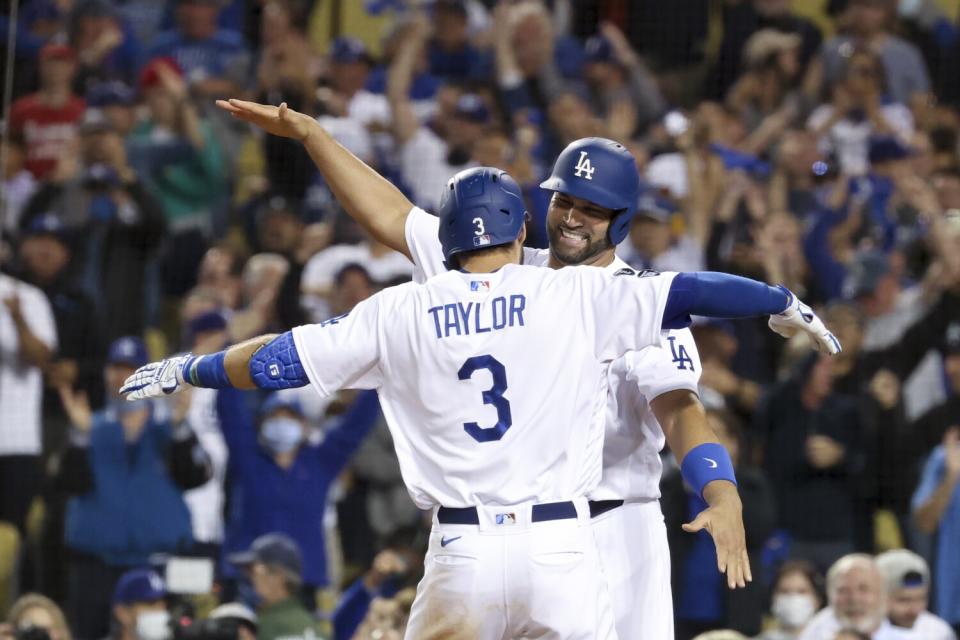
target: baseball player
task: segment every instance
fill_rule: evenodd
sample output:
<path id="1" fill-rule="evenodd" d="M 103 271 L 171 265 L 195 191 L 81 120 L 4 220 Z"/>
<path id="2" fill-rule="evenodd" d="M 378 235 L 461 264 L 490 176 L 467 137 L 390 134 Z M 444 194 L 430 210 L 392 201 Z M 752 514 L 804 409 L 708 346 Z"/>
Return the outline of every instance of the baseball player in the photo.
<path id="1" fill-rule="evenodd" d="M 672 638 L 674 634 L 667 536 L 659 506 L 660 452 L 666 441 L 679 461 L 685 461 L 690 450 L 703 444 L 717 444 L 696 393 L 701 369 L 697 348 L 688 329 L 670 330 L 662 347 L 654 346 L 627 354 L 612 363 L 608 372 L 607 413 L 602 482 L 590 496 L 595 534 L 621 638 Z M 595 265 L 615 274 L 632 271 L 614 252 L 615 246 L 626 237 L 636 206 L 639 175 L 633 158 L 623 147 L 610 140 L 592 138 L 575 141 L 559 156 L 550 178 L 542 186 L 554 192 L 548 213 L 549 251 L 524 249 L 523 264 L 556 268 L 568 265 Z M 381 242 L 407 255 L 416 264 L 415 278 L 418 282 L 443 270 L 442 254 L 436 238 L 437 219 L 417 208 L 392 185 L 340 146 L 311 118 L 288 109 L 234 100 L 219 105 L 240 118 L 273 134 L 301 140 L 347 212 Z M 706 528 L 715 540 L 719 570 L 726 573 L 730 589 L 751 580 L 739 497 L 733 484 L 718 481 L 707 487 L 704 494 L 708 507 L 684 528 L 692 533 Z"/>
<path id="2" fill-rule="evenodd" d="M 452 179 L 442 195 L 438 233 L 448 270 L 423 285 L 409 284 L 384 290 L 360 304 L 350 314 L 274 336 L 258 337 L 211 356 L 179 356 L 140 368 L 120 389 L 131 400 L 175 392 L 184 386 L 278 389 L 311 385 L 323 396 L 343 387 L 376 388 L 395 442 L 404 480 L 417 506 L 434 510 L 434 525 L 422 580 L 407 631 L 408 638 L 511 638 L 516 637 L 615 638 L 613 619 L 592 536 L 587 496 L 599 483 L 604 423 L 603 398 L 607 364 L 629 350 L 660 343 L 662 329 L 689 320 L 689 314 L 732 317 L 772 313 L 771 323 L 784 332 L 807 331 L 821 350 L 835 354 L 840 346 L 819 320 L 787 290 L 724 274 L 657 274 L 646 277 L 586 268 L 549 270 L 520 266 L 526 214 L 520 189 L 506 173 L 489 167 L 463 171 Z M 701 450 L 710 455 L 691 467 L 689 478 L 697 492 L 715 480 L 733 481 L 733 467 L 721 450 Z M 571 319 L 557 327 L 557 316 Z"/>

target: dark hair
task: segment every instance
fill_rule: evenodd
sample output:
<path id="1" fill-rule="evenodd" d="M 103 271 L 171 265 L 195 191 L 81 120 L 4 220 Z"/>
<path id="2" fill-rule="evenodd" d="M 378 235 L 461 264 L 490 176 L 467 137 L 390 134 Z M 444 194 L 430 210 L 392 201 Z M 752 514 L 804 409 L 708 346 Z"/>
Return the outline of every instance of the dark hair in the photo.
<path id="1" fill-rule="evenodd" d="M 795 559 L 784 562 L 779 568 L 771 584 L 771 598 L 779 583 L 786 575 L 793 573 L 799 573 L 803 575 L 811 585 L 818 600 L 821 608 L 826 604 L 826 589 L 825 580 L 823 576 L 811 562 L 801 559 Z"/>
<path id="2" fill-rule="evenodd" d="M 347 276 L 351 273 L 358 273 L 367 281 L 368 285 L 372 287 L 375 286 L 375 282 L 367 269 L 359 263 L 352 262 L 345 265 L 337 271 L 334 277 L 334 283 L 337 287 L 342 286 Z"/>
<path id="3" fill-rule="evenodd" d="M 844 80 L 848 79 L 851 70 L 853 59 L 860 57 L 868 57 L 872 62 L 877 73 L 876 79 L 882 94 L 887 92 L 888 86 L 887 70 L 881 57 L 871 49 L 864 47 L 855 47 L 847 60 L 843 70 L 843 76 Z"/>

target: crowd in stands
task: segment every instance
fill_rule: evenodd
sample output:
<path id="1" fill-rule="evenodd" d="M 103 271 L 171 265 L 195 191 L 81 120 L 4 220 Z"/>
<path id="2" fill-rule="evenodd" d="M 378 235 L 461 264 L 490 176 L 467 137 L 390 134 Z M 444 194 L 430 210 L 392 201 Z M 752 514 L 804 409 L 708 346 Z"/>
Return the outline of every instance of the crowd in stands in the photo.
<path id="1" fill-rule="evenodd" d="M 960 144 L 960 3 L 955 0 L 363 0 L 25 0 L 0 3 L 3 65 L 13 70 L 0 159 L 0 600 L 0 637 L 71 640 L 195 637 L 401 639 L 426 545 L 429 517 L 412 506 L 375 393 L 349 391 L 323 402 L 309 388 L 274 394 L 199 389 L 162 401 L 121 402 L 118 386 L 137 366 L 176 352 L 211 353 L 246 338 L 334 318 L 382 288 L 411 279 L 412 264 L 362 231 L 343 211 L 299 142 L 257 132 L 214 106 L 215 99 L 238 96 L 315 115 L 336 140 L 431 212 L 447 179 L 463 168 L 487 164 L 507 170 L 523 187 L 529 212 L 527 243 L 545 247 L 548 193 L 538 188 L 563 146 L 588 135 L 615 138 L 633 152 L 645 182 L 637 217 L 617 254 L 637 269 L 725 271 L 785 285 L 818 308 L 845 348 L 831 360 L 769 333 L 765 321 L 695 323 L 693 328 L 702 364 L 700 398 L 737 468 L 754 581 L 745 590 L 726 590 L 708 533 L 683 533 L 693 499 L 666 451 L 662 505 L 670 536 L 677 638 L 952 640 L 960 628 Z"/>

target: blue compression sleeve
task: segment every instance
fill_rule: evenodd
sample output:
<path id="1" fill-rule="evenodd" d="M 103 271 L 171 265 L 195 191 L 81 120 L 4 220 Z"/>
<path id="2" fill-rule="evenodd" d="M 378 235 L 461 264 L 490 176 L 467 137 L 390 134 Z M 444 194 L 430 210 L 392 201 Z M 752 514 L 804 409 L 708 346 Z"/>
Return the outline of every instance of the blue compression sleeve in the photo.
<path id="1" fill-rule="evenodd" d="M 724 318 L 750 317 L 782 313 L 792 301 L 791 294 L 784 288 L 771 286 L 754 280 L 719 272 L 690 272 L 678 274 L 672 282 L 663 318 L 662 328 L 667 329 L 681 328 L 689 325 L 691 315 Z"/>
<path id="2" fill-rule="evenodd" d="M 309 382 L 292 337 L 292 333 L 288 331 L 272 340 L 254 353 L 249 362 L 248 369 L 251 379 L 258 388 L 274 390 L 307 386 Z M 225 350 L 214 354 L 194 357 L 185 364 L 184 377 L 192 385 L 198 387 L 220 389 L 233 387 L 225 369 Z"/>
<path id="3" fill-rule="evenodd" d="M 187 379 L 193 386 L 218 389 L 230 388 L 233 386 L 228 377 L 224 366 L 225 352 L 222 351 L 214 354 L 192 358 L 185 367 Z"/>

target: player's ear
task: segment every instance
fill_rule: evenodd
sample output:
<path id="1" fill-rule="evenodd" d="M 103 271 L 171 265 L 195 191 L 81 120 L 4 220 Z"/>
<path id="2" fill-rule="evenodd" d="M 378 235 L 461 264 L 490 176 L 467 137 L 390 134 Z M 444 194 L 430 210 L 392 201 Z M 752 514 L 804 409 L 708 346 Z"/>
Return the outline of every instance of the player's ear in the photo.
<path id="1" fill-rule="evenodd" d="M 521 246 L 524 245 L 527 233 L 527 226 L 525 223 L 521 228 L 518 236 L 518 240 Z"/>

